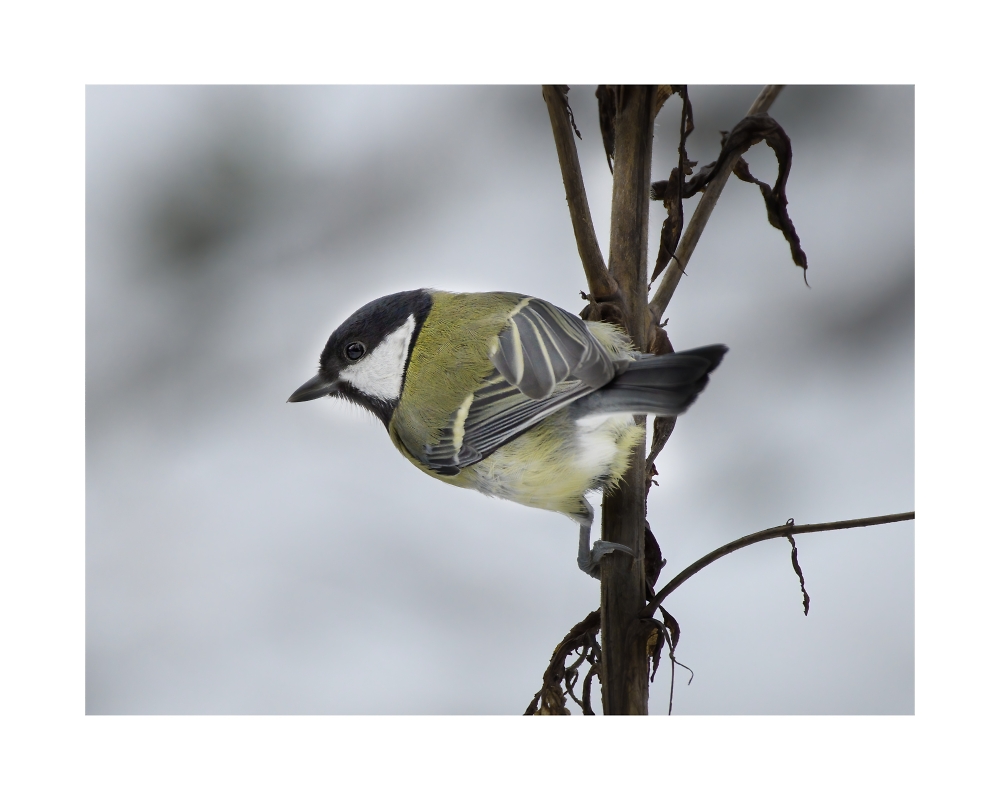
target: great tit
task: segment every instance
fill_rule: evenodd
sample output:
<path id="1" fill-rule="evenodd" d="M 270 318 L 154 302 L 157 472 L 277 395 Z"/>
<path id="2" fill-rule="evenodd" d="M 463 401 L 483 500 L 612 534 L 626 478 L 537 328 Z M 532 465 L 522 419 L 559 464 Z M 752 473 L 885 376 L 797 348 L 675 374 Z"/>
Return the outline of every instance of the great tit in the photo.
<path id="1" fill-rule="evenodd" d="M 601 541 L 589 547 L 593 511 L 586 494 L 616 485 L 627 468 L 632 450 L 644 437 L 644 430 L 635 422 L 633 414 L 677 415 L 689 408 L 728 349 L 720 344 L 664 355 L 637 354 L 626 333 L 613 324 L 585 321 L 541 299 L 508 292 L 458 293 L 421 289 L 384 296 L 363 306 L 331 334 L 320 357 L 318 374 L 293 392 L 287 402 L 300 402 L 327 396 L 341 397 L 371 411 L 383 422 L 394 445 L 418 469 L 446 483 L 566 515 L 581 525 L 577 565 L 588 574 L 598 578 L 600 558 L 613 549 L 633 554 L 625 545 Z"/>

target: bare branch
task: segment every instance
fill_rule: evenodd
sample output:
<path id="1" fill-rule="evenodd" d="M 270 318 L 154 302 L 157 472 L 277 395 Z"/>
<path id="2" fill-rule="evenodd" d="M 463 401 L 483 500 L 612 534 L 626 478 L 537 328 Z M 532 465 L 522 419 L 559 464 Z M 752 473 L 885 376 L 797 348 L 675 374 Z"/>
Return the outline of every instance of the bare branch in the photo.
<path id="1" fill-rule="evenodd" d="M 596 301 L 610 300 L 618 296 L 618 287 L 605 264 L 595 232 L 578 157 L 566 94 L 567 87 L 545 85 L 542 91 L 548 110 L 575 237 L 591 296 Z"/>
<path id="2" fill-rule="evenodd" d="M 670 262 L 665 274 L 649 305 L 654 321 L 659 322 L 668 304 L 715 207 L 730 175 L 740 156 L 734 154 L 727 161 L 705 190 L 701 199 L 691 218 L 678 246 L 674 257 Z M 783 88 L 783 85 L 767 85 L 762 90 L 748 111 L 747 116 L 767 111 Z"/>
<path id="3" fill-rule="evenodd" d="M 871 526 L 915 519 L 915 511 L 897 514 L 826 523 L 798 525 L 787 524 L 763 530 L 735 540 L 711 552 L 683 570 L 658 592 L 640 614 L 640 618 L 650 618 L 663 600 L 687 580 L 710 564 L 735 551 L 759 542 L 777 538 L 782 538 L 805 533 Z"/>
<path id="4" fill-rule="evenodd" d="M 783 85 L 766 85 L 761 91 L 748 111 L 747 116 L 768 111 L 771 106 L 785 86 Z"/>

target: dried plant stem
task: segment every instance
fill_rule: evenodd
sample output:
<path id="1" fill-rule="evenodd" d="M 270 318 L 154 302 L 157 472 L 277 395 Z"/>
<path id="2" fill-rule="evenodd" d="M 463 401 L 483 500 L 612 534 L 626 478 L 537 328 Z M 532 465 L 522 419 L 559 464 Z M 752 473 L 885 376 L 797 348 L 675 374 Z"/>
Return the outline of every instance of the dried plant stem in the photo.
<path id="1" fill-rule="evenodd" d="M 649 304 L 653 319 L 659 323 L 685 270 L 733 169 L 740 156 L 734 153 L 705 190 L 683 234 L 674 257 L 671 261 Z M 783 88 L 783 85 L 767 85 L 761 91 L 747 113 L 747 116 L 767 111 Z"/>
<path id="2" fill-rule="evenodd" d="M 644 559 L 645 523 L 645 435 L 632 453 L 631 462 L 615 491 L 603 494 L 602 539 L 626 545 L 634 554 L 634 559 L 617 552 L 601 559 L 602 699 L 605 715 L 648 714 L 648 672 L 645 643 L 635 634 L 633 623 L 646 598 Z M 618 86 L 610 240 L 608 261 L 611 274 L 621 290 L 622 325 L 640 352 L 647 352 L 648 308 L 646 303 L 648 223 L 655 86 Z"/>
<path id="3" fill-rule="evenodd" d="M 797 525 L 787 524 L 763 530 L 735 540 L 711 552 L 680 572 L 657 593 L 640 615 L 641 619 L 652 617 L 661 602 L 687 580 L 710 564 L 735 551 L 762 541 L 812 532 L 835 530 L 886 524 L 895 522 L 915 519 L 915 511 L 897 514 L 826 523 Z"/>
<path id="4" fill-rule="evenodd" d="M 614 299 L 618 294 L 618 286 L 605 264 L 595 232 L 579 161 L 566 93 L 567 87 L 545 85 L 542 91 L 548 110 L 575 237 L 591 296 L 598 301 Z"/>

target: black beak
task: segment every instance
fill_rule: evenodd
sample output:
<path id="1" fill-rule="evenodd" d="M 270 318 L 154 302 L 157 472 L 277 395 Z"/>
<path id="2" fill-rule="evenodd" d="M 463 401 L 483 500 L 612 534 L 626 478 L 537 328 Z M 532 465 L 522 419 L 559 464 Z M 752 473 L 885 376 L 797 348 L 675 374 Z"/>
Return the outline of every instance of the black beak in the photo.
<path id="1" fill-rule="evenodd" d="M 319 374 L 318 374 L 298 388 L 288 399 L 287 402 L 300 402 L 312 400 L 328 395 L 336 391 L 338 387 L 338 380 L 330 380 Z"/>

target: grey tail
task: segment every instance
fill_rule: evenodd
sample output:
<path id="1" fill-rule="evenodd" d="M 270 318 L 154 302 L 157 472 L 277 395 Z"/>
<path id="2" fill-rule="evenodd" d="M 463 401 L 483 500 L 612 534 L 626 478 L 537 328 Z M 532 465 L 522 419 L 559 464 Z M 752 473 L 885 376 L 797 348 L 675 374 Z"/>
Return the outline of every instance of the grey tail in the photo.
<path id="1" fill-rule="evenodd" d="M 584 415 L 625 412 L 671 416 L 683 413 L 694 401 L 707 384 L 709 375 L 720 363 L 728 348 L 720 344 L 663 355 L 644 355 L 629 363 L 624 372 L 600 389 L 578 403 Z"/>

